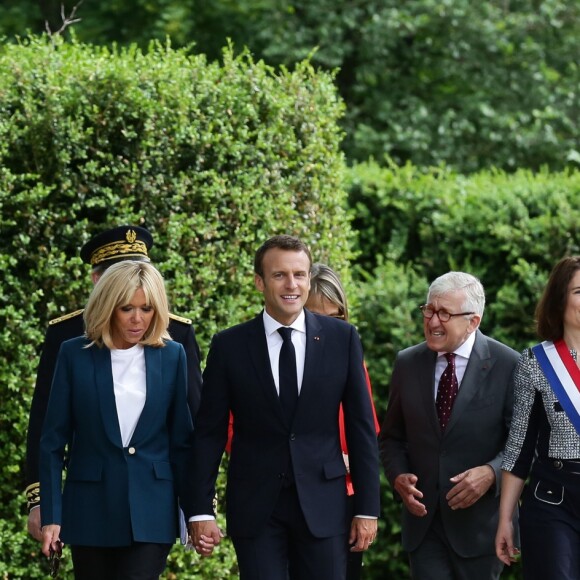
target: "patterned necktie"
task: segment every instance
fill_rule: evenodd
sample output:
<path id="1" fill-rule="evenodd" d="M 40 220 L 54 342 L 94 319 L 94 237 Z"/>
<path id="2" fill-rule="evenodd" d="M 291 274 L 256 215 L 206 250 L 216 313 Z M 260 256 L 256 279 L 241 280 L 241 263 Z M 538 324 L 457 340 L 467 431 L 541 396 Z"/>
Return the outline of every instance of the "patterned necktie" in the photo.
<path id="1" fill-rule="evenodd" d="M 291 339 L 292 332 L 293 328 L 284 327 L 280 327 L 278 331 L 282 337 L 283 341 L 280 353 L 279 364 L 279 394 L 284 413 L 287 419 L 288 423 L 291 423 L 298 398 L 298 386 L 295 349 Z"/>
<path id="2" fill-rule="evenodd" d="M 442 432 L 445 430 L 450 418 L 454 402 L 458 392 L 458 382 L 455 370 L 455 353 L 446 353 L 445 356 L 448 362 L 447 366 L 441 376 L 439 383 L 436 400 L 436 407 Z"/>

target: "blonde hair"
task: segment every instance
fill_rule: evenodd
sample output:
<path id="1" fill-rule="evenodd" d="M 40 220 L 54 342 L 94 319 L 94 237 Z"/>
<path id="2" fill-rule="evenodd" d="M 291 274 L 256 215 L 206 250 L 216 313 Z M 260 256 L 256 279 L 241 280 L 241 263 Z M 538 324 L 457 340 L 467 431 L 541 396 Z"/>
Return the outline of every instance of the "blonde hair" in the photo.
<path id="1" fill-rule="evenodd" d="M 89 346 L 95 344 L 100 347 L 105 346 L 111 349 L 115 348 L 112 339 L 112 321 L 116 308 L 128 304 L 138 289 L 142 289 L 145 295 L 147 305 L 153 308 L 154 314 L 148 329 L 139 344 L 160 347 L 164 346 L 164 341 L 171 338 L 167 330 L 169 322 L 169 308 L 163 278 L 156 268 L 149 263 L 141 261 L 129 261 L 125 260 L 110 266 L 100 278 L 94 287 L 84 311 L 85 335 L 91 342 Z"/>
<path id="2" fill-rule="evenodd" d="M 346 294 L 339 277 L 335 271 L 327 265 L 320 263 L 314 263 L 311 268 L 311 284 L 309 296 L 324 296 L 333 304 L 338 308 L 339 314 L 348 320 L 348 307 Z"/>

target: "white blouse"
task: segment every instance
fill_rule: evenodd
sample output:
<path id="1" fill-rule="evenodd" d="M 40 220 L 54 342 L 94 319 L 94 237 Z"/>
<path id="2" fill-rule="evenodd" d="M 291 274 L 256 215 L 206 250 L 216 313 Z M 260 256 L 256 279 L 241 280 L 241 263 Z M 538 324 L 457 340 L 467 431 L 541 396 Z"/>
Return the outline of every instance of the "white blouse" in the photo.
<path id="1" fill-rule="evenodd" d="M 128 349 L 115 349 L 111 350 L 112 371 L 117 412 L 123 446 L 128 447 L 140 416 L 144 407 L 146 398 L 146 371 L 144 349 L 142 345 L 138 344 Z"/>

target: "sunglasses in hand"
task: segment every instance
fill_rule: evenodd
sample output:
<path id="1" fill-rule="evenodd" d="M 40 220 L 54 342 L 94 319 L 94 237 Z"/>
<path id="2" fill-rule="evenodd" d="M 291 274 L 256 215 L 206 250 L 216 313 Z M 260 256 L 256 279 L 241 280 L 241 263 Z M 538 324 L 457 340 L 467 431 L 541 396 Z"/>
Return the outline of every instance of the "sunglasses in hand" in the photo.
<path id="1" fill-rule="evenodd" d="M 59 542 L 57 551 L 50 546 L 49 565 L 50 575 L 53 579 L 57 577 L 59 572 L 62 554 L 62 546 L 63 546 L 62 542 Z"/>

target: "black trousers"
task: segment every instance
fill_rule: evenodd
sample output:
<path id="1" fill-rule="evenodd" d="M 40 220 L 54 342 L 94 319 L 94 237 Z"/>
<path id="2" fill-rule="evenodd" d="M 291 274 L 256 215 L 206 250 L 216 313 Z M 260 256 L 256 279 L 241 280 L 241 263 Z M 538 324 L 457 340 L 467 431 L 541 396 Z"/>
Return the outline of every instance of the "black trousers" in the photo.
<path id="1" fill-rule="evenodd" d="M 562 580 L 578 580 L 580 576 L 580 473 L 575 474 L 553 468 L 549 466 L 536 464 L 529 483 L 524 492 L 520 514 L 520 524 L 523 576 L 525 580 L 544 580 L 551 578 Z"/>
<path id="2" fill-rule="evenodd" d="M 342 534 L 327 538 L 316 538 L 310 533 L 303 515 L 295 485 L 282 488 L 274 510 L 264 529 L 258 536 L 250 538 L 232 537 L 237 557 L 241 580 L 346 580 L 346 550 L 347 534 Z"/>
<path id="3" fill-rule="evenodd" d="M 172 544 L 143 543 L 135 542 L 131 545 L 124 547 L 107 547 L 71 546 L 73 564 L 75 580 L 157 580 L 165 568 L 167 557 L 171 548 Z"/>

